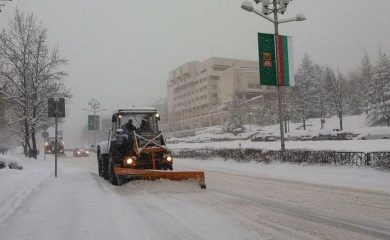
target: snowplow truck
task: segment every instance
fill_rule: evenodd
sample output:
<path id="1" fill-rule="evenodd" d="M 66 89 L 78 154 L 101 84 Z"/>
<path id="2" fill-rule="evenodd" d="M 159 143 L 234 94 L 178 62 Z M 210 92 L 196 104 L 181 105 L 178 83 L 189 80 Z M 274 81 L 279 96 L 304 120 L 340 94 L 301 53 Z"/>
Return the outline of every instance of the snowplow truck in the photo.
<path id="1" fill-rule="evenodd" d="M 118 109 L 112 116 L 112 127 L 109 132 L 107 141 L 103 141 L 97 145 L 97 156 L 99 176 L 103 177 L 114 185 L 121 185 L 131 180 L 143 179 L 148 180 L 167 179 L 175 181 L 191 180 L 195 180 L 199 182 L 201 188 L 206 188 L 204 172 L 200 171 L 173 171 L 173 157 L 167 148 L 161 132 L 158 127 L 158 123 L 160 117 L 155 108 L 129 108 L 127 109 Z"/>

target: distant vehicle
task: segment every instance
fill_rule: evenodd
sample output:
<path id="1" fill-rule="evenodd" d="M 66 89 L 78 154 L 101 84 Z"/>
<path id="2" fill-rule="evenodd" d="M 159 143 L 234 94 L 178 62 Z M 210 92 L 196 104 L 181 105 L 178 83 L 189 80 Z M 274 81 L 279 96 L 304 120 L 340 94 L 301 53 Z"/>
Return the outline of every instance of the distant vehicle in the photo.
<path id="1" fill-rule="evenodd" d="M 251 141 L 254 142 L 272 142 L 280 139 L 280 137 L 275 135 L 276 134 L 270 133 L 260 133 L 251 138 Z"/>
<path id="2" fill-rule="evenodd" d="M 305 141 L 312 140 L 313 134 L 308 130 L 296 130 L 286 134 L 286 140 L 289 141 Z"/>
<path id="3" fill-rule="evenodd" d="M 315 136 L 311 139 L 316 141 L 319 140 L 352 140 L 354 136 L 354 134 L 350 132 L 345 131 L 341 131 L 341 130 L 336 128 L 334 129 L 330 129 L 324 128 L 326 129 L 321 129 L 318 136 Z"/>
<path id="4" fill-rule="evenodd" d="M 378 139 L 390 139 L 390 127 L 372 127 L 368 129 L 361 134 L 357 136 L 357 140 L 361 140 Z"/>
<path id="5" fill-rule="evenodd" d="M 83 148 L 76 148 L 75 150 L 74 148 L 73 155 L 75 157 L 88 157 L 89 155 L 89 151 Z"/>
<path id="6" fill-rule="evenodd" d="M 336 140 L 352 140 L 356 135 L 351 132 L 341 131 L 343 132 L 339 132 L 336 137 Z"/>
<path id="7" fill-rule="evenodd" d="M 45 153 L 46 154 L 54 154 L 55 152 L 55 137 L 48 137 L 46 140 L 45 145 L 45 149 L 44 147 Z M 59 154 L 64 154 L 64 142 L 62 137 L 57 137 L 57 150 Z"/>

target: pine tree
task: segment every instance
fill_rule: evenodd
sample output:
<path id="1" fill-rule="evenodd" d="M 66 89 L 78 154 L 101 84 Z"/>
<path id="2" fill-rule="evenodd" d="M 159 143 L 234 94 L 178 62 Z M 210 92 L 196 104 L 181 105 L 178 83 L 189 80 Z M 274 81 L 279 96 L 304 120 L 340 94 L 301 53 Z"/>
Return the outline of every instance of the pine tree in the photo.
<path id="1" fill-rule="evenodd" d="M 365 54 L 362 60 L 361 65 L 358 69 L 350 74 L 350 78 L 347 95 L 349 96 L 348 108 L 348 112 L 355 115 L 360 114 L 367 110 L 368 102 L 369 97 L 368 94 L 369 87 L 373 77 L 373 68 L 370 62 L 370 60 L 367 54 Z"/>
<path id="2" fill-rule="evenodd" d="M 375 125 L 385 123 L 390 127 L 390 61 L 386 54 L 385 54 L 380 51 L 379 54 L 374 72 L 373 79 L 369 87 L 368 97 L 368 118 L 371 125 Z"/>
<path id="3" fill-rule="evenodd" d="M 238 94 L 234 94 L 233 97 L 232 101 L 230 104 L 229 112 L 229 116 L 225 122 L 223 127 L 223 131 L 226 132 L 232 133 L 238 130 L 244 130 L 245 128 L 244 129 L 241 113 L 241 100 Z"/>
<path id="4" fill-rule="evenodd" d="M 321 68 L 317 65 L 314 64 L 309 55 L 305 54 L 301 64 L 298 69 L 298 72 L 296 76 L 296 87 L 294 90 L 294 97 L 295 107 L 299 116 L 302 121 L 304 130 L 306 127 L 306 119 L 310 117 L 314 117 L 320 115 L 319 107 L 320 103 L 321 85 L 320 86 L 321 72 Z"/>

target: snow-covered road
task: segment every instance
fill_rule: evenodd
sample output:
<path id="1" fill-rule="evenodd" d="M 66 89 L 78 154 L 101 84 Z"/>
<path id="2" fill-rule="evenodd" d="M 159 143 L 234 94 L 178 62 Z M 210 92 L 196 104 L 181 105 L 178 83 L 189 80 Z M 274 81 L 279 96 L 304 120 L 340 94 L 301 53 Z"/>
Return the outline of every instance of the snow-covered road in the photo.
<path id="1" fill-rule="evenodd" d="M 320 178 L 310 177 L 316 184 L 301 181 L 292 174 L 286 179 L 275 173 L 271 178 L 264 170 L 258 174 L 247 171 L 238 163 L 227 163 L 218 160 L 200 163 L 196 160 L 185 159 L 175 161 L 176 169 L 195 169 L 202 168 L 206 170 L 207 190 L 201 190 L 195 182 L 181 182 L 159 181 L 151 182 L 137 181 L 118 187 L 113 186 L 96 175 L 96 162 L 94 157 L 76 159 L 69 157 L 60 159 L 59 177 L 55 180 L 50 172 L 48 179 L 41 175 L 42 182 L 34 184 L 35 190 L 21 200 L 19 206 L 10 213 L 0 207 L 0 214 L 8 213 L 8 217 L 0 221 L 0 239 L 24 240 L 69 239 L 238 239 L 390 239 L 390 191 L 368 191 L 369 185 L 358 186 L 359 181 L 375 182 L 370 178 L 380 178 L 385 181 L 389 179 L 389 173 L 372 174 L 372 169 L 350 169 L 343 180 L 354 179 L 354 188 L 337 186 L 333 181 L 330 187 Z M 52 162 L 47 160 L 38 164 L 52 169 Z M 21 195 L 7 191 L 11 199 L 16 196 L 20 201 Z M 219 164 L 228 164 L 229 168 L 215 168 Z M 315 167 L 300 167 L 315 173 Z M 285 166 L 270 166 L 270 171 L 274 168 L 281 169 Z M 330 178 L 335 174 L 332 169 L 328 169 Z M 10 188 L 0 185 L 0 191 Z M 266 170 L 268 166 L 257 165 Z M 367 174 L 359 178 L 365 170 Z M 24 169 L 30 171 L 35 169 Z"/>

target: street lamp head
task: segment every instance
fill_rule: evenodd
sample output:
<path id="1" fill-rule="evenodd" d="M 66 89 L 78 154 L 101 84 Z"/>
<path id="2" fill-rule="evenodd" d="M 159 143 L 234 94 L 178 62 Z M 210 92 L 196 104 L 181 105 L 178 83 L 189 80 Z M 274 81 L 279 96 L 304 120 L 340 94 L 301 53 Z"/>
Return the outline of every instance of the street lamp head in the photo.
<path id="1" fill-rule="evenodd" d="M 242 2 L 241 8 L 249 12 L 253 12 L 254 8 L 252 2 L 246 0 Z"/>
<path id="2" fill-rule="evenodd" d="M 269 15 L 271 13 L 273 13 L 271 12 L 273 11 L 268 8 L 262 7 L 262 13 L 265 15 Z"/>
<path id="3" fill-rule="evenodd" d="M 263 7 L 268 8 L 270 6 L 271 2 L 270 0 L 263 0 L 262 3 Z"/>
<path id="4" fill-rule="evenodd" d="M 306 19 L 305 15 L 300 13 L 296 15 L 296 21 L 305 21 Z"/>

